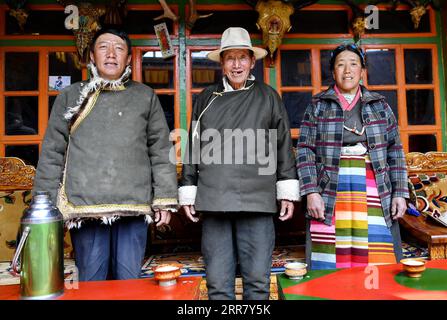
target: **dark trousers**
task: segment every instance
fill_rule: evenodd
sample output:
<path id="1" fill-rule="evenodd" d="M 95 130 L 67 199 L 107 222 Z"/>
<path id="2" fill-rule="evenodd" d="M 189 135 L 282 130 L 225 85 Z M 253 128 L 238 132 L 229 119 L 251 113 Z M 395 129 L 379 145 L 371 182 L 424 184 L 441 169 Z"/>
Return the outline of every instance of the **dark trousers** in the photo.
<path id="1" fill-rule="evenodd" d="M 100 220 L 88 220 L 84 222 L 79 229 L 74 228 L 69 231 L 71 236 L 75 257 L 75 264 L 78 269 L 79 281 L 94 281 L 110 279 L 129 279 L 138 278 L 141 272 L 141 267 L 145 252 L 148 228 L 143 216 L 136 217 L 122 217 L 114 222 L 110 225 L 103 224 Z M 111 273 L 108 277 L 109 269 Z"/>
<path id="2" fill-rule="evenodd" d="M 243 284 L 243 300 L 268 300 L 270 292 L 270 277 L 272 257 L 275 240 L 275 232 L 272 214 L 256 214 L 240 212 L 232 212 L 230 213 L 203 213 L 202 240 L 202 249 L 206 270 L 206 278 L 209 300 L 235 300 L 235 281 L 237 261 L 239 263 Z"/>

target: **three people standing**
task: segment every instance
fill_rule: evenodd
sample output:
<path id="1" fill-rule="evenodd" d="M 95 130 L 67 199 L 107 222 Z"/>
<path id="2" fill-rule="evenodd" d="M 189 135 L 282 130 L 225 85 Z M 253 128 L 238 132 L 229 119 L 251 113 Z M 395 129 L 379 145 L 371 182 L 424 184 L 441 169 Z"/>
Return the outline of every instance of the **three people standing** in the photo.
<path id="1" fill-rule="evenodd" d="M 224 77 L 200 93 L 194 106 L 178 196 L 188 218 L 194 222 L 202 220 L 202 250 L 206 268 L 209 299 L 233 299 L 237 264 L 242 274 L 245 299 L 269 299 L 271 258 L 275 242 L 274 217 L 277 211 L 282 222 L 293 217 L 294 202 L 305 196 L 307 203 L 307 228 L 306 259 L 312 269 L 340 268 L 379 263 L 396 263 L 402 256 L 398 220 L 405 213 L 408 194 L 405 160 L 396 120 L 384 97 L 369 91 L 360 84 L 366 65 L 364 52 L 354 44 L 339 46 L 333 51 L 330 64 L 335 82 L 329 89 L 316 95 L 306 110 L 294 161 L 288 116 L 280 97 L 273 88 L 255 79 L 251 72 L 257 59 L 262 59 L 267 53 L 264 49 L 253 47 L 248 32 L 242 28 L 228 28 L 222 35 L 220 48 L 208 54 L 208 59 L 220 63 Z M 143 220 L 155 218 L 157 225 L 169 223 L 171 213 L 177 207 L 177 188 L 175 166 L 169 162 L 169 132 L 159 101 L 152 89 L 130 80 L 130 40 L 124 32 L 103 29 L 95 36 L 91 49 L 91 79 L 62 90 L 56 100 L 42 148 L 34 189 L 49 191 L 70 228 L 81 280 L 104 280 L 111 267 L 113 279 L 138 278 L 146 242 L 147 226 Z"/>

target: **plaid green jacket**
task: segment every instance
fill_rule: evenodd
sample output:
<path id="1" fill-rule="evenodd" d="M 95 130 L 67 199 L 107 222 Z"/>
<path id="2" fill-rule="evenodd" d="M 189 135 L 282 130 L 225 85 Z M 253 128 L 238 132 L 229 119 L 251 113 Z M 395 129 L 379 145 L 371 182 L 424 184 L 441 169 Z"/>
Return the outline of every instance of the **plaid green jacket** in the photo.
<path id="1" fill-rule="evenodd" d="M 297 146 L 297 170 L 300 182 L 301 196 L 317 192 L 321 194 L 325 204 L 325 224 L 331 225 L 335 202 L 338 180 L 338 175 L 343 137 L 343 130 L 344 119 L 343 112 L 332 86 L 328 89 L 314 96 L 312 102 L 306 109 L 301 126 L 300 136 Z M 362 86 L 362 117 L 366 132 L 368 150 L 374 171 L 386 223 L 389 228 L 392 224 L 390 210 L 392 197 L 400 197 L 409 198 L 405 157 L 400 138 L 396 119 L 390 107 L 383 96 L 377 93 L 371 92 Z M 305 217 L 312 218 L 307 212 Z"/>

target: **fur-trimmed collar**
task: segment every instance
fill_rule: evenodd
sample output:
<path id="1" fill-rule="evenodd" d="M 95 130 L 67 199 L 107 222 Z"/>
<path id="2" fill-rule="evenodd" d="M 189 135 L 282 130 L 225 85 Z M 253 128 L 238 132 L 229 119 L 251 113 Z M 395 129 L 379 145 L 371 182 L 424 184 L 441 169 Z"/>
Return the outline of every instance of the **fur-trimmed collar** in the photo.
<path id="1" fill-rule="evenodd" d="M 88 66 L 90 72 L 92 76 L 86 85 L 81 87 L 79 99 L 77 101 L 75 106 L 68 108 L 64 115 L 64 118 L 71 123 L 73 123 L 73 117 L 79 114 L 83 107 L 86 103 L 88 99 L 92 94 L 98 90 L 106 88 L 110 90 L 119 90 L 129 78 L 131 73 L 131 67 L 128 65 L 123 73 L 119 79 L 115 80 L 107 80 L 100 77 L 97 70 L 96 66 L 91 63 Z"/>

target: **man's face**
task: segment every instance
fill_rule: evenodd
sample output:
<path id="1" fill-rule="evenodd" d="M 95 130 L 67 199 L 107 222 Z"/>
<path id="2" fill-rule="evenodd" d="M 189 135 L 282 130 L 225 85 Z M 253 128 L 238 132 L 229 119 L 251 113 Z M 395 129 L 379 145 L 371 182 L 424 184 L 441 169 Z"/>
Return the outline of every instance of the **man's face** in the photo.
<path id="1" fill-rule="evenodd" d="M 107 80 L 116 80 L 120 78 L 131 59 L 131 55 L 128 55 L 128 49 L 126 41 L 117 36 L 109 33 L 105 33 L 98 37 L 95 43 L 93 52 L 90 52 L 90 59 L 94 62 L 101 77 Z"/>
<path id="2" fill-rule="evenodd" d="M 240 89 L 248 78 L 250 73 L 250 70 L 254 68 L 255 64 L 255 57 L 250 55 L 250 51 L 247 49 L 231 49 L 223 52 L 223 57 L 221 58 L 221 62 L 223 73 L 228 79 L 231 86 L 235 89 Z"/>

